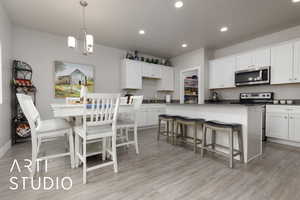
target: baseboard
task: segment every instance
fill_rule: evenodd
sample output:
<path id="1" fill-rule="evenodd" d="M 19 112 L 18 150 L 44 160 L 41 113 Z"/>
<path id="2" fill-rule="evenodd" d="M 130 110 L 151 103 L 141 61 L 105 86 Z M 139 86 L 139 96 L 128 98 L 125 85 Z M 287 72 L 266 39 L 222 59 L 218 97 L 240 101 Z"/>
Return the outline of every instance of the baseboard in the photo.
<path id="1" fill-rule="evenodd" d="M 10 140 L 1 147 L 0 148 L 0 158 L 5 155 L 5 154 L 11 147 L 11 140 Z"/>
<path id="2" fill-rule="evenodd" d="M 300 147 L 300 143 L 298 142 L 289 141 L 275 138 L 272 138 L 268 137 L 267 140 L 268 141 L 275 143 L 286 145 L 290 146 L 299 147 Z"/>

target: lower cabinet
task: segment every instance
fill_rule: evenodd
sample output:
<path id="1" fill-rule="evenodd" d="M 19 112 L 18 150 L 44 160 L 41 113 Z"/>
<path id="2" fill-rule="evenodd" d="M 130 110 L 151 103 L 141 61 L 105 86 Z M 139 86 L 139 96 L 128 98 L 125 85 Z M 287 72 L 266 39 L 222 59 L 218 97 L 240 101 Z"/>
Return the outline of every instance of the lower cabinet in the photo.
<path id="1" fill-rule="evenodd" d="M 166 111 L 165 105 L 149 105 L 145 104 L 147 105 L 143 105 L 141 109 L 138 114 L 138 126 L 141 127 L 154 126 L 158 125 L 158 117 L 160 114 L 164 114 Z"/>
<path id="2" fill-rule="evenodd" d="M 281 105 L 283 106 L 275 105 L 268 105 L 266 111 L 266 136 L 280 139 L 289 140 L 295 142 L 300 142 L 300 106 L 287 106 Z"/>

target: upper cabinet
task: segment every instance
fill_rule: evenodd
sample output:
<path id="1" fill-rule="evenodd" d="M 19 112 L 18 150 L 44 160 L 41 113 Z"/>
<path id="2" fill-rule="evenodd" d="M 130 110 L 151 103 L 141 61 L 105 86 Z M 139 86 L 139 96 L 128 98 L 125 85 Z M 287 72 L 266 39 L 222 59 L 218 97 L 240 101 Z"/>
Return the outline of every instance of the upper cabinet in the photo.
<path id="1" fill-rule="evenodd" d="M 152 64 L 141 62 L 142 66 L 142 76 L 148 78 L 161 79 L 162 77 L 162 67 L 164 67 L 164 66 Z"/>
<path id="2" fill-rule="evenodd" d="M 277 45 L 271 48 L 271 84 L 275 84 L 290 83 L 294 81 L 293 74 L 293 68 L 294 66 L 293 61 L 294 47 L 293 43 L 285 43 Z"/>
<path id="3" fill-rule="evenodd" d="M 234 56 L 230 57 L 229 57 L 213 60 L 209 62 L 209 88 L 211 89 L 224 88 L 228 88 L 235 87 L 234 80 L 234 75 L 236 63 L 236 60 Z"/>
<path id="4" fill-rule="evenodd" d="M 294 75 L 293 77 L 295 82 L 300 82 L 300 41 L 298 41 L 294 43 L 294 70 L 293 75 Z"/>
<path id="5" fill-rule="evenodd" d="M 158 79 L 158 86 L 157 90 L 160 91 L 173 91 L 174 89 L 174 68 L 161 65 L 150 64 L 144 62 L 126 59 L 124 59 L 123 61 L 122 59 L 121 70 L 121 88 L 124 89 L 142 89 L 142 78 L 149 78 Z"/>
<path id="6" fill-rule="evenodd" d="M 132 60 L 125 59 L 122 61 L 121 70 L 121 85 L 122 89 L 142 89 L 142 67 L 141 62 L 136 61 Z"/>
<path id="7" fill-rule="evenodd" d="M 161 72 L 162 76 L 160 80 L 158 80 L 158 90 L 161 91 L 173 91 L 174 89 L 174 69 L 171 67 L 167 67 L 163 66 L 161 69 Z"/>
<path id="8" fill-rule="evenodd" d="M 266 66 L 270 66 L 270 48 L 263 48 L 265 49 L 260 49 L 253 51 L 237 55 L 236 58 L 236 69 L 239 70 L 244 70 L 250 67 L 260 66 L 258 67 Z"/>

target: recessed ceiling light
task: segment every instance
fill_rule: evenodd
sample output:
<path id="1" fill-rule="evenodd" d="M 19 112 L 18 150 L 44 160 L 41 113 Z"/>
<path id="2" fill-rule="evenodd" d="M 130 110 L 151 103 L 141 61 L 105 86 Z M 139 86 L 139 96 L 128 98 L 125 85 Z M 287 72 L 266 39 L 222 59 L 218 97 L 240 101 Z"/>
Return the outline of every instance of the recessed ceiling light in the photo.
<path id="1" fill-rule="evenodd" d="M 183 7 L 183 2 L 181 1 L 176 1 L 174 4 L 174 5 L 176 8 L 180 8 Z"/>
<path id="2" fill-rule="evenodd" d="M 142 35 L 146 34 L 145 33 L 145 31 L 143 30 L 139 30 L 139 34 Z"/>
<path id="3" fill-rule="evenodd" d="M 219 30 L 222 32 L 224 32 L 228 31 L 228 27 L 223 27 Z"/>
<path id="4" fill-rule="evenodd" d="M 300 2 L 300 0 L 292 0 L 293 3 L 297 3 Z"/>
<path id="5" fill-rule="evenodd" d="M 189 45 L 185 44 L 180 45 L 184 48 L 185 48 Z"/>

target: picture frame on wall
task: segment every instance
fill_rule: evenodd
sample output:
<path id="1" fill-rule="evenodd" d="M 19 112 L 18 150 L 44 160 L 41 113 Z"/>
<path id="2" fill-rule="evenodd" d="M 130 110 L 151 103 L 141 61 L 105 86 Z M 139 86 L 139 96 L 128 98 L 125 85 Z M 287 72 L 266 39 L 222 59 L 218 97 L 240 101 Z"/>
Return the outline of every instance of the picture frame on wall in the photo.
<path id="1" fill-rule="evenodd" d="M 59 61 L 55 61 L 54 64 L 55 80 L 55 87 L 54 85 L 55 93 L 55 98 L 76 97 L 80 97 L 81 84 L 82 85 L 86 85 L 89 93 L 95 92 L 94 91 L 94 67 L 93 65 L 83 64 L 78 64 L 69 62 Z"/>

